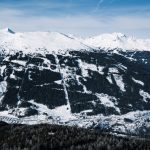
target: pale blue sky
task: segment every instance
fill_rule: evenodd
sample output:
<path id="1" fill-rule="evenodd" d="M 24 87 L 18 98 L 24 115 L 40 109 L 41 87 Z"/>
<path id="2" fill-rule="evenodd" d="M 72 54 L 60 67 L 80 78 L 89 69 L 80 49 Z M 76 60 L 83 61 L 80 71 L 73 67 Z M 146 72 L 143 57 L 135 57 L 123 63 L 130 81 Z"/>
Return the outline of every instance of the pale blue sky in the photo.
<path id="1" fill-rule="evenodd" d="M 121 32 L 130 35 L 143 38 L 150 38 L 150 0 L 0 0 L 0 28 L 9 27 L 16 31 L 57 31 L 65 33 L 69 33 L 84 36 L 90 36 L 99 34 L 104 33 Z"/>

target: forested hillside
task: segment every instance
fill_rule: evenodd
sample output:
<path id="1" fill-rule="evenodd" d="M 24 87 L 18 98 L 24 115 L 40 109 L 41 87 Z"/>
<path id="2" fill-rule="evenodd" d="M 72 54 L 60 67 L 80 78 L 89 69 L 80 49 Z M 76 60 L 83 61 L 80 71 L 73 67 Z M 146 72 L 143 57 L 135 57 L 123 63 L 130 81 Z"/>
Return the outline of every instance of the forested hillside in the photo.
<path id="1" fill-rule="evenodd" d="M 125 150 L 123 149 L 129 150 L 127 149 L 134 150 L 149 150 L 150 148 L 150 139 L 139 138 L 129 137 L 124 137 L 112 135 L 98 131 L 84 129 L 75 127 L 71 127 L 55 125 L 41 124 L 43 125 L 31 125 L 33 126 L 25 125 L 9 125 L 2 122 L 0 126 L 0 149 L 3 150 L 17 150 L 23 150 L 21 149 L 28 150 L 48 150 L 46 149 L 55 150 L 108 150 Z"/>

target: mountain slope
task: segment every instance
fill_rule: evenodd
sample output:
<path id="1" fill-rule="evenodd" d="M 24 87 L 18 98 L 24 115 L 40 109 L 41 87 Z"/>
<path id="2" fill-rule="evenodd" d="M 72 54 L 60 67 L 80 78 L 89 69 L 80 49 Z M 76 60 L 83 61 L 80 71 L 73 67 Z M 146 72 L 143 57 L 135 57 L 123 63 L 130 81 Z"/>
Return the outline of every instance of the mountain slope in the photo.
<path id="1" fill-rule="evenodd" d="M 137 39 L 133 37 L 127 36 L 121 33 L 113 33 L 111 34 L 104 34 L 97 36 L 89 38 L 87 38 L 83 40 L 85 44 L 89 45 L 90 46 L 102 48 L 109 49 L 119 48 L 125 50 L 150 50 L 150 39 Z"/>
<path id="2" fill-rule="evenodd" d="M 85 45 L 71 38 L 64 34 L 56 32 L 32 32 L 16 33 L 10 29 L 9 28 L 5 28 L 7 29 L 0 30 L 0 48 L 5 50 L 6 52 L 4 53 L 9 53 L 15 51 L 22 51 L 25 53 L 50 53 L 53 51 L 58 52 L 56 51 L 63 50 L 73 49 L 76 50 L 87 49 L 89 48 Z"/>
<path id="3" fill-rule="evenodd" d="M 76 125 L 84 127 L 97 128 L 101 128 L 113 132 L 141 134 L 150 134 L 150 128 L 149 123 L 150 117 L 150 62 L 150 52 L 141 50 L 137 51 L 132 49 L 128 50 L 124 49 L 115 49 L 111 48 L 108 52 L 106 49 L 90 48 L 80 39 L 59 33 L 40 32 L 34 33 L 22 33 L 23 38 L 17 36 L 21 34 L 14 33 L 10 30 L 6 29 L 1 32 L 1 41 L 5 41 L 0 48 L 1 55 L 0 72 L 0 120 L 12 123 L 19 123 L 34 124 L 43 122 L 61 124 Z M 50 38 L 52 42 L 48 42 Z M 41 48 L 45 45 L 45 49 Z M 23 45 L 27 46 L 25 49 Z"/>

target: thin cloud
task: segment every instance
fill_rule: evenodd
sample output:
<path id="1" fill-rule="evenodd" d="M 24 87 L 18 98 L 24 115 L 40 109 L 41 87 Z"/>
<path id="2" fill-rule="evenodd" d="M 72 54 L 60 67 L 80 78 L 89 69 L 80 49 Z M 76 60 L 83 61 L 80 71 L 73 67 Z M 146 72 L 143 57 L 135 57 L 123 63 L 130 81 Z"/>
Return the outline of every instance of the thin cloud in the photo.
<path id="1" fill-rule="evenodd" d="M 82 6 L 78 7 L 79 3 L 74 3 L 74 1 L 70 0 L 71 3 L 68 3 L 68 11 L 64 3 L 54 3 L 53 4 L 51 0 L 52 5 L 45 4 L 41 5 L 39 3 L 34 6 L 27 8 L 26 4 L 18 4 L 18 6 L 13 7 L 8 4 L 7 7 L 3 5 L 0 6 L 0 28 L 9 27 L 17 31 L 56 31 L 81 35 L 90 36 L 96 34 L 115 32 L 119 32 L 126 33 L 130 35 L 134 35 L 140 37 L 150 37 L 150 20 L 149 22 L 150 14 L 150 6 L 148 5 L 139 6 L 123 7 L 111 7 L 108 9 L 100 6 L 104 3 L 110 6 L 111 6 L 110 1 L 101 0 L 97 4 L 96 8 L 97 13 L 90 13 L 90 10 L 93 9 L 93 5 L 87 8 L 84 7 L 90 5 L 85 2 L 87 0 L 78 0 Z M 118 0 L 112 0 L 116 2 L 120 0 Z M 71 5 L 74 9 L 70 9 Z M 89 14 L 87 14 L 87 10 L 89 10 Z M 85 9 L 80 10 L 82 8 L 86 8 Z"/>
<path id="2" fill-rule="evenodd" d="M 97 12 L 97 11 L 102 3 L 105 1 L 103 0 L 99 0 L 99 1 L 96 6 L 93 12 Z"/>
<path id="3" fill-rule="evenodd" d="M 88 36 L 96 34 L 115 32 L 119 32 L 126 33 L 130 35 L 134 35 L 140 37 L 150 37 L 150 25 L 149 16 L 137 16 L 139 17 L 131 16 L 122 16 L 124 15 L 116 16 L 105 16 L 105 17 L 85 15 L 81 15 L 59 16 L 54 16 L 56 17 L 48 16 L 40 16 L 42 17 L 35 16 L 25 17 L 22 11 L 8 9 L 6 10 L 1 10 L 0 17 L 1 22 L 0 27 L 0 28 L 9 27 L 17 31 L 57 31 L 65 33 L 69 33 L 76 34 L 84 36 Z"/>

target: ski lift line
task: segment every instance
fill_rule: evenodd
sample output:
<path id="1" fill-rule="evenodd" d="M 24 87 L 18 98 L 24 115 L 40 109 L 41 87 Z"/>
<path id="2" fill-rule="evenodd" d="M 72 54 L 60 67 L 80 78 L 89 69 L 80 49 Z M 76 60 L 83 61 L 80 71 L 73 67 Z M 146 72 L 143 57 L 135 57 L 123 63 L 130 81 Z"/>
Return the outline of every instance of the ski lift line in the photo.
<path id="1" fill-rule="evenodd" d="M 58 58 L 54 51 L 52 52 L 55 58 L 57 66 L 61 76 L 63 86 L 66 100 L 67 100 L 67 105 L 69 110 L 71 110 L 69 99 L 67 90 L 66 85 L 66 83 L 64 79 L 63 74 L 61 71 L 61 69 Z"/>

